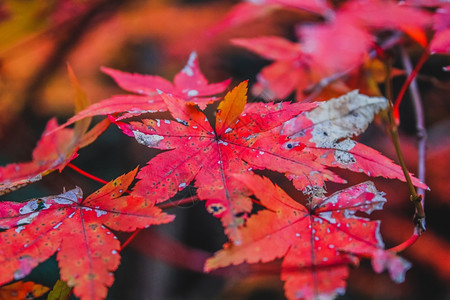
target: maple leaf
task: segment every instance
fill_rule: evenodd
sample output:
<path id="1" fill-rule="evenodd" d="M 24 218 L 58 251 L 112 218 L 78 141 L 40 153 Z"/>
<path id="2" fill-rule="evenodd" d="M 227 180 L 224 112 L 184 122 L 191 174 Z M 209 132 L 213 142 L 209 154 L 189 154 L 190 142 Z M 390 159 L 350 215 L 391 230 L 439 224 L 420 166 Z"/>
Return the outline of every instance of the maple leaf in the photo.
<path id="1" fill-rule="evenodd" d="M 160 154 L 150 160 L 146 166 L 142 168 L 137 176 L 139 180 L 132 191 L 136 194 L 154 198 L 157 203 L 165 201 L 187 186 L 195 179 L 195 184 L 199 198 L 206 201 L 206 209 L 221 220 L 229 237 L 239 244 L 239 227 L 252 207 L 251 201 L 246 196 L 245 187 L 230 176 L 234 173 L 245 173 L 257 169 L 267 169 L 286 174 L 293 182 L 297 189 L 320 189 L 326 180 L 341 183 L 347 182 L 326 168 L 330 166 L 341 167 L 373 176 L 382 176 L 404 180 L 401 168 L 376 151 L 345 138 L 362 132 L 372 119 L 374 114 L 387 105 L 385 98 L 358 97 L 356 92 L 340 99 L 321 104 L 315 103 L 297 104 L 279 103 L 252 103 L 245 105 L 247 85 L 245 81 L 224 97 L 226 98 L 218 106 L 214 131 L 204 114 L 181 100 L 166 94 L 161 94 L 170 112 L 177 122 L 169 120 L 144 120 L 130 123 L 116 122 L 125 134 L 133 137 L 140 143 L 146 146 L 168 151 Z M 320 129 L 329 127 L 332 132 L 328 140 L 317 134 Z M 427 187 L 415 178 L 414 183 L 419 186 Z M 333 113 L 337 107 L 339 113 Z"/>
<path id="2" fill-rule="evenodd" d="M 299 145 L 303 150 L 316 155 L 317 161 L 327 166 L 344 168 L 357 172 L 363 172 L 370 176 L 380 176 L 399 179 L 405 181 L 402 169 L 388 158 L 382 155 L 377 151 L 349 138 L 362 134 L 373 119 L 374 115 L 387 107 L 387 102 L 385 98 L 360 95 L 356 90 L 338 98 L 334 98 L 320 104 L 317 108 L 301 114 L 285 123 L 279 130 L 280 134 L 287 135 L 287 140 L 282 147 L 289 151 Z M 294 179 L 294 185 L 301 190 L 311 184 L 310 180 L 315 176 L 311 174 L 307 182 L 302 177 L 290 176 Z M 425 189 L 428 187 L 418 179 L 412 176 L 414 185 Z"/>
<path id="3" fill-rule="evenodd" d="M 36 181 L 39 181 L 44 176 L 56 170 L 60 171 L 72 160 L 78 156 L 77 151 L 93 142 L 110 124 L 110 120 L 104 120 L 89 130 L 88 129 L 92 118 L 77 121 L 73 129 L 65 129 L 57 131 L 58 126 L 55 118 L 51 118 L 48 122 L 45 129 L 32 154 L 32 162 L 16 163 L 9 164 L 0 168 L 0 196 Z M 77 112 L 88 106 L 89 102 L 85 94 L 73 73 L 72 69 L 68 65 L 68 70 L 70 79 L 75 91 L 74 104 L 75 102 L 75 111 Z"/>
<path id="4" fill-rule="evenodd" d="M 302 98 L 304 90 L 313 85 L 318 83 L 321 79 L 338 74 L 348 72 L 361 65 L 369 55 L 369 51 L 375 40 L 376 32 L 380 30 L 398 30 L 408 34 L 423 46 L 427 43 L 423 28 L 431 22 L 430 15 L 423 10 L 399 5 L 395 2 L 391 1 L 370 0 L 363 3 L 356 1 L 350 1 L 337 10 L 334 17 L 324 23 L 303 25 L 297 27 L 297 37 L 302 42 L 294 43 L 280 38 L 264 37 L 249 39 L 234 39 L 231 43 L 245 48 L 275 62 L 264 68 L 257 76 L 257 83 L 252 92 L 256 95 L 262 95 L 269 99 L 282 99 L 297 90 L 296 97 L 299 102 Z M 281 53 L 285 51 L 285 57 Z"/>
<path id="5" fill-rule="evenodd" d="M 217 24 L 208 30 L 208 35 L 215 35 L 231 27 L 241 25 L 255 19 L 263 17 L 275 10 L 280 8 L 300 10 L 322 15 L 325 15 L 330 9 L 326 1 L 304 0 L 306 1 L 278 0 L 269 0 L 255 1 L 247 0 L 249 1 L 244 1 L 235 5 L 227 15 Z"/>
<path id="6" fill-rule="evenodd" d="M 444 4 L 445 2 L 446 1 L 438 0 L 406 0 L 404 3 L 408 5 L 415 6 L 420 6 L 433 8 L 434 7 L 438 7 Z"/>
<path id="7" fill-rule="evenodd" d="M 65 282 L 59 279 L 57 281 L 48 295 L 47 300 L 68 300 L 71 294 L 72 290 Z"/>
<path id="8" fill-rule="evenodd" d="M 69 286 L 74 288 L 74 294 L 82 299 L 102 299 L 106 297 L 108 287 L 112 285 L 114 279 L 112 272 L 118 267 L 120 259 L 118 252 L 121 244 L 110 230 L 129 231 L 153 225 L 171 222 L 174 217 L 166 214 L 142 197 L 134 196 L 121 196 L 133 180 L 137 171 L 137 169 L 117 178 L 83 200 L 81 188 L 76 188 L 58 195 L 31 200 L 24 203 L 8 202 L 0 202 L 0 229 L 7 229 L 0 233 L 0 242 L 3 246 L 0 250 L 0 264 L 2 268 L 0 275 L 0 285 L 15 279 L 20 279 L 27 275 L 33 268 L 56 252 L 62 280 L 66 281 Z"/>
<path id="9" fill-rule="evenodd" d="M 355 141 L 349 138 L 363 132 L 372 120 L 374 115 L 387 106 L 387 100 L 383 98 L 371 97 L 360 95 L 356 90 L 341 97 L 322 102 L 314 109 L 302 113 L 269 132 L 259 135 L 252 145 L 253 149 L 264 150 L 265 155 L 255 155 L 245 158 L 248 163 L 259 168 L 265 168 L 282 173 L 292 180 L 295 187 L 307 193 L 322 189 L 326 180 L 344 184 L 346 181 L 324 167 L 340 167 L 356 172 L 363 172 L 370 176 L 382 176 L 388 178 L 394 178 L 405 181 L 402 169 L 388 158 L 373 149 Z M 412 176 L 413 184 L 422 188 L 428 187 L 418 179 Z"/>
<path id="10" fill-rule="evenodd" d="M 285 99 L 294 90 L 299 86 L 303 87 L 308 85 L 310 80 L 304 70 L 304 65 L 301 63 L 303 54 L 300 44 L 292 42 L 280 37 L 271 36 L 265 37 L 245 39 L 232 39 L 231 42 L 235 45 L 245 48 L 254 52 L 267 59 L 275 60 L 275 62 L 264 68 L 257 76 L 257 82 L 252 89 L 252 94 L 261 96 L 268 100 L 279 99 Z M 300 90 L 297 95 L 302 95 Z"/>
<path id="11" fill-rule="evenodd" d="M 406 33 L 423 47 L 427 45 L 427 40 L 424 29 L 431 24 L 431 15 L 426 11 L 422 9 L 405 5 L 395 1 L 373 0 L 367 1 L 350 1 L 344 5 L 340 11 L 341 17 L 350 19 L 354 22 L 356 26 L 360 26 L 371 32 L 375 30 L 397 30 Z"/>
<path id="12" fill-rule="evenodd" d="M 430 44 L 430 51 L 433 53 L 450 53 L 450 5 L 444 5 L 437 10 L 433 17 L 433 29 L 435 30 L 435 34 Z"/>
<path id="13" fill-rule="evenodd" d="M 300 101 L 304 98 L 303 91 L 324 78 L 345 71 L 362 63 L 372 39 L 368 33 L 350 24 L 348 20 L 342 18 L 342 22 L 335 22 L 329 25 L 314 25 L 302 27 L 303 43 L 292 42 L 279 37 L 265 37 L 245 39 L 234 39 L 230 42 L 254 52 L 267 59 L 274 60 L 274 62 L 263 68 L 257 76 L 257 81 L 252 89 L 252 93 L 257 96 L 261 96 L 268 101 L 287 98 L 292 92 L 296 90 L 296 100 Z M 332 53 L 328 45 L 319 41 L 334 39 L 338 40 Z M 353 43 L 349 37 L 354 37 L 359 42 Z M 321 53 L 320 59 L 317 53 Z"/>
<path id="14" fill-rule="evenodd" d="M 260 134 L 280 125 L 305 109 L 312 109 L 317 104 L 291 104 L 285 103 L 273 104 L 255 103 L 245 106 L 246 102 L 247 82 L 243 82 L 228 93 L 218 107 L 216 117 L 215 130 L 213 130 L 205 115 L 194 107 L 185 104 L 184 100 L 165 94 L 161 94 L 170 112 L 177 122 L 169 120 L 142 120 L 142 122 L 116 123 L 126 134 L 133 137 L 140 143 L 146 146 L 170 151 L 163 152 L 152 159 L 138 173 L 137 178 L 142 180 L 137 182 L 133 189 L 133 194 L 154 198 L 156 202 L 165 201 L 187 186 L 195 179 L 195 184 L 199 198 L 206 201 L 207 210 L 221 220 L 228 234 L 239 241 L 237 229 L 242 223 L 242 217 L 238 217 L 239 214 L 251 212 L 252 204 L 243 191 L 240 183 L 230 177 L 230 173 L 240 173 L 249 172 L 253 167 L 245 162 L 251 157 L 264 155 L 264 150 L 251 147 Z M 310 162 L 321 170 L 321 165 Z M 303 154 L 303 158 L 308 158 L 308 154 Z"/>
<path id="15" fill-rule="evenodd" d="M 281 278 L 285 283 L 285 294 L 290 299 L 333 299 L 336 295 L 345 293 L 345 280 L 348 275 L 348 264 L 358 264 L 358 256 L 371 256 L 373 269 L 378 272 L 388 269 L 393 280 L 400 282 L 404 280 L 404 274 L 410 267 L 409 263 L 384 249 L 384 245 L 379 232 L 380 222 L 367 219 L 356 215 L 357 211 L 368 214 L 375 210 L 380 210 L 386 201 L 382 193 L 377 191 L 372 182 L 367 182 L 356 185 L 335 193 L 328 197 L 310 197 L 306 207 L 288 196 L 285 192 L 266 178 L 248 175 L 236 175 L 236 179 L 241 179 L 267 209 L 260 211 L 248 219 L 245 227 L 241 230 L 242 244 L 238 245 L 228 243 L 205 263 L 205 270 L 210 271 L 217 268 L 244 263 L 268 262 L 278 258 L 283 258 L 281 274 Z"/>
<path id="16" fill-rule="evenodd" d="M 127 118 L 149 112 L 165 111 L 167 108 L 165 103 L 159 94 L 158 90 L 175 95 L 190 104 L 197 104 L 202 110 L 208 104 L 218 99 L 215 95 L 224 92 L 230 82 L 229 79 L 219 83 L 209 84 L 206 78 L 200 71 L 196 52 L 192 52 L 187 63 L 183 69 L 175 75 L 174 84 L 159 76 L 149 75 L 133 74 L 103 67 L 102 71 L 111 76 L 121 88 L 136 94 L 137 95 L 117 95 L 93 104 L 70 119 L 59 127 L 64 127 L 69 125 L 84 118 L 99 115 L 105 115 L 117 113 L 124 113 L 119 119 Z"/>
<path id="17" fill-rule="evenodd" d="M 34 299 L 43 295 L 49 291 L 49 288 L 30 281 L 26 282 L 19 281 L 14 283 L 0 287 L 0 300 L 15 300 Z"/>

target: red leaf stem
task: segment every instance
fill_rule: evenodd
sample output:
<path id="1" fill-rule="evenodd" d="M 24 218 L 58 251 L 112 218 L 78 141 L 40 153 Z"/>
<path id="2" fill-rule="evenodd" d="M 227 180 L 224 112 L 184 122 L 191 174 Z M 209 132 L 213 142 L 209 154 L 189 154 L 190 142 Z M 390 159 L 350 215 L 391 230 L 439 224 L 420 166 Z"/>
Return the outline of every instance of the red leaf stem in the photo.
<path id="1" fill-rule="evenodd" d="M 408 240 L 407 240 L 400 244 L 387 250 L 388 251 L 395 253 L 397 253 L 401 252 L 405 250 L 411 246 L 417 241 L 420 236 L 415 230 Z"/>
<path id="2" fill-rule="evenodd" d="M 156 206 L 163 210 L 166 209 L 174 208 L 188 203 L 192 203 L 199 200 L 198 197 L 199 196 L 190 196 L 192 197 L 185 198 L 168 203 L 165 203 L 159 204 Z"/>
<path id="3" fill-rule="evenodd" d="M 139 234 L 142 229 L 137 229 L 136 231 L 132 233 L 128 239 L 122 244 L 119 251 L 121 252 L 126 246 L 130 244 L 133 239 Z"/>
<path id="4" fill-rule="evenodd" d="M 413 71 L 410 73 L 407 79 L 403 85 L 397 97 L 393 108 L 394 118 L 397 125 L 399 125 L 400 124 L 399 107 L 405 93 L 408 88 L 413 80 L 417 75 L 419 71 L 425 62 L 428 58 L 430 54 L 428 51 L 424 51 L 417 64 Z"/>
<path id="5" fill-rule="evenodd" d="M 82 175 L 95 181 L 99 182 L 103 184 L 105 184 L 108 182 L 91 174 L 83 170 L 82 170 L 71 163 L 70 162 L 67 166 L 71 168 Z"/>

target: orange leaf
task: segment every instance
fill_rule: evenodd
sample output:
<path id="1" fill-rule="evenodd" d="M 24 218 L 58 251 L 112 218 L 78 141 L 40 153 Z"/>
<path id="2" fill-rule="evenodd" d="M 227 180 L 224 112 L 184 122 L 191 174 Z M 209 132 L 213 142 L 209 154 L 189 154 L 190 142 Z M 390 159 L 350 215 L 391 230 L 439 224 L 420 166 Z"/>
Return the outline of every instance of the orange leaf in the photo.
<path id="1" fill-rule="evenodd" d="M 224 100 L 220 102 L 220 103 L 217 109 L 216 122 L 216 133 L 220 135 L 220 134 L 227 133 L 228 128 L 230 128 L 235 122 L 242 112 L 246 103 L 247 95 L 246 97 L 248 81 L 244 81 L 241 83 L 225 96 Z"/>
<path id="2" fill-rule="evenodd" d="M 30 281 L 26 282 L 19 281 L 14 283 L 0 287 L 0 300 L 16 300 L 33 299 L 41 296 L 48 292 L 49 288 Z"/>

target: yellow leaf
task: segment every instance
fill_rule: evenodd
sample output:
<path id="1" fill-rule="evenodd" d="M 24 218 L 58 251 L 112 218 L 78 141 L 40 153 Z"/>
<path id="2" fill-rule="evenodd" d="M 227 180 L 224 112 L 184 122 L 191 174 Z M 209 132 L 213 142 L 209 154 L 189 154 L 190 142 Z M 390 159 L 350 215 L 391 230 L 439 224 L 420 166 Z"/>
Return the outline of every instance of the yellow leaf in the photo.
<path id="1" fill-rule="evenodd" d="M 70 296 L 72 289 L 72 288 L 67 285 L 66 282 L 62 281 L 63 280 L 58 280 L 53 287 L 52 291 L 50 291 L 49 296 L 48 294 L 47 300 L 67 300 Z"/>
<path id="2" fill-rule="evenodd" d="M 247 99 L 247 89 L 248 83 L 247 81 L 243 81 L 236 87 L 232 91 L 227 93 L 223 101 L 219 105 L 217 110 L 216 123 L 216 133 L 219 135 L 227 132 L 225 131 L 235 122 L 242 112 L 246 103 Z"/>

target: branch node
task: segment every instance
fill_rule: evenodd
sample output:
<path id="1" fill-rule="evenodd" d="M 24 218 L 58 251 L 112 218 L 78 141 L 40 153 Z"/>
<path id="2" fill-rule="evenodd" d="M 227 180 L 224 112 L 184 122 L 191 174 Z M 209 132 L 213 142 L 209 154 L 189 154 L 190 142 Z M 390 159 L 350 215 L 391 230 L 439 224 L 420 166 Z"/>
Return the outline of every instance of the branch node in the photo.
<path id="1" fill-rule="evenodd" d="M 427 231 L 426 230 L 426 220 L 424 216 L 422 217 L 418 216 L 418 214 L 416 213 L 413 220 L 415 228 L 415 232 L 416 232 L 418 236 L 421 236 L 423 232 Z"/>

